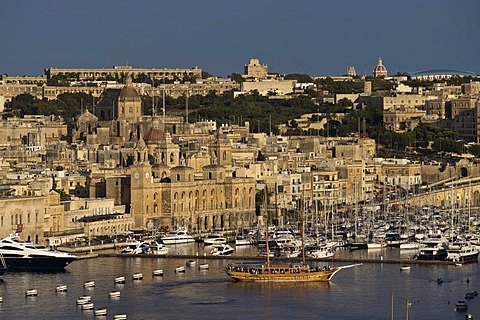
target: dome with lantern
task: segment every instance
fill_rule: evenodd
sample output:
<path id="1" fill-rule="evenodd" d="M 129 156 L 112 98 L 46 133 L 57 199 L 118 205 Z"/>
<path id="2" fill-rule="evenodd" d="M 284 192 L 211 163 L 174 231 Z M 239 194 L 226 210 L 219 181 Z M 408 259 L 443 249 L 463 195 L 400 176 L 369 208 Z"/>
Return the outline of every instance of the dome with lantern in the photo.
<path id="1" fill-rule="evenodd" d="M 387 70 L 385 66 L 383 65 L 382 60 L 383 59 L 379 58 L 377 66 L 374 68 L 373 73 L 374 77 L 386 77 L 387 75 Z"/>

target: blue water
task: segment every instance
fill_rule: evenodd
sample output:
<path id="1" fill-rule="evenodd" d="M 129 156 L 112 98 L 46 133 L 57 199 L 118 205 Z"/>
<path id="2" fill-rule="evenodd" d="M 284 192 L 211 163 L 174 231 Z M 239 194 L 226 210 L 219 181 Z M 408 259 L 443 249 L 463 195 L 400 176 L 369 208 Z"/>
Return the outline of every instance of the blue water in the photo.
<path id="1" fill-rule="evenodd" d="M 410 272 L 400 272 L 400 265 L 382 264 L 368 264 L 340 271 L 329 283 L 282 284 L 234 283 L 221 270 L 228 261 L 199 259 L 199 263 L 209 263 L 210 269 L 202 272 L 196 267 L 186 267 L 185 274 L 175 274 L 175 266 L 185 265 L 185 259 L 165 258 L 97 258 L 74 261 L 65 273 L 50 274 L 32 273 L 6 273 L 0 285 L 0 294 L 4 301 L 0 306 L 0 319 L 94 319 L 93 311 L 83 311 L 74 303 L 80 295 L 90 295 L 96 308 L 108 308 L 108 317 L 95 319 L 112 319 L 115 314 L 126 314 L 129 319 L 327 319 L 391 319 L 391 293 L 393 292 L 394 319 L 406 319 L 406 301 L 410 300 L 409 319 L 464 319 L 467 313 L 472 313 L 475 319 L 480 319 L 480 296 L 468 301 L 469 308 L 468 312 L 457 313 L 453 310 L 456 300 L 463 300 L 466 292 L 480 290 L 479 264 L 457 266 L 427 266 L 413 265 Z M 374 255 L 399 256 L 399 250 L 375 253 L 339 251 L 338 256 L 361 255 L 367 257 Z M 174 248 L 180 253 L 203 250 L 196 245 L 186 248 Z M 55 286 L 62 283 L 68 286 L 67 293 L 55 293 Z M 123 285 L 114 285 L 114 277 L 125 275 L 127 282 Z M 25 290 L 34 288 L 38 290 L 38 297 L 25 297 Z M 121 291 L 121 298 L 114 300 L 108 298 L 108 291 Z M 144 273 L 143 281 L 133 281 L 131 275 L 137 272 Z M 93 280 L 97 283 L 94 288 L 84 289 L 83 282 Z M 152 277 L 154 269 L 164 269 L 164 277 Z M 435 281 L 440 277 L 445 281 L 440 285 Z"/>

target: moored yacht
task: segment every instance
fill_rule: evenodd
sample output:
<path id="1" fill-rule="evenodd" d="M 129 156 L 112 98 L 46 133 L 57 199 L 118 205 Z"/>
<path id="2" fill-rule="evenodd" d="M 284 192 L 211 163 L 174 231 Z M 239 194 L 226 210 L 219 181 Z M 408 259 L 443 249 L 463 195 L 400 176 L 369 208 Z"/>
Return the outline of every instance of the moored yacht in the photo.
<path id="1" fill-rule="evenodd" d="M 16 233 L 0 240 L 0 255 L 3 256 L 5 263 L 9 271 L 27 271 L 31 270 L 44 271 L 61 271 L 77 257 L 71 254 L 54 250 L 50 250 L 44 246 L 22 241 Z"/>
<path id="2" fill-rule="evenodd" d="M 418 260 L 444 260 L 447 256 L 447 240 L 443 236 L 439 235 L 432 235 L 420 243 L 419 251 L 418 256 Z"/>
<path id="3" fill-rule="evenodd" d="M 220 233 L 214 232 L 209 234 L 203 239 L 204 246 L 205 245 L 227 244 L 227 239 Z"/>
<path id="4" fill-rule="evenodd" d="M 167 235 L 162 238 L 162 242 L 167 245 L 172 244 L 181 244 L 193 242 L 195 241 L 193 237 L 183 230 L 178 230 L 170 232 Z"/>
<path id="5" fill-rule="evenodd" d="M 456 238 L 456 240 L 448 243 L 447 255 L 446 259 L 458 263 L 462 263 L 477 262 L 480 251 L 480 249 L 474 245 Z"/>

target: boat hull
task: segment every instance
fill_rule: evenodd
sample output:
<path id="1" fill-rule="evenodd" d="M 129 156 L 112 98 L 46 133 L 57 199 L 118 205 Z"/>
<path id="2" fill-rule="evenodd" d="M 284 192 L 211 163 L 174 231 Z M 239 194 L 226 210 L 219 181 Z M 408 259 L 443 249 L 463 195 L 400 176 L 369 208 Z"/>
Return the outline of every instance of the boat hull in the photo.
<path id="1" fill-rule="evenodd" d="M 264 282 L 324 282 L 328 282 L 337 270 L 335 270 L 328 272 L 303 273 L 295 274 L 255 274 L 255 275 L 232 271 L 227 271 L 227 273 L 230 277 L 236 281 Z"/>
<path id="2" fill-rule="evenodd" d="M 20 258 L 4 257 L 8 272 L 9 271 L 60 271 L 64 271 L 66 266 L 76 259 L 73 257 L 50 257 Z"/>
<path id="3" fill-rule="evenodd" d="M 184 239 L 162 239 L 162 241 L 165 245 L 180 244 L 192 243 L 196 241 L 193 238 L 189 239 L 190 238 L 186 238 Z"/>
<path id="4" fill-rule="evenodd" d="M 457 257 L 451 258 L 450 259 L 447 255 L 447 260 L 448 260 L 460 263 L 473 263 L 478 262 L 479 251 L 474 253 L 466 255 L 461 255 Z"/>
<path id="5" fill-rule="evenodd" d="M 269 267 L 265 267 L 265 265 L 244 265 L 240 264 L 227 267 L 226 274 L 236 281 L 253 282 L 327 282 L 342 268 L 317 268 L 311 269 L 307 267 L 292 266 L 286 265 L 273 265 Z"/>

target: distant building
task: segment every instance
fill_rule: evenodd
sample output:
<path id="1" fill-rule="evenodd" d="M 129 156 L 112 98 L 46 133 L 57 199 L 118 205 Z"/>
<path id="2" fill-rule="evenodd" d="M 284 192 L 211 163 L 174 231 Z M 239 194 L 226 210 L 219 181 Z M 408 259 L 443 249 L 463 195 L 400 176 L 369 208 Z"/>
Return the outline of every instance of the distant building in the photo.
<path id="1" fill-rule="evenodd" d="M 357 75 L 356 72 L 355 67 L 353 66 L 349 66 L 348 68 L 347 75 L 351 77 L 355 77 Z"/>
<path id="2" fill-rule="evenodd" d="M 379 58 L 377 66 L 374 68 L 373 72 L 373 76 L 376 77 L 387 77 L 387 70 L 385 66 L 383 65 L 382 60 L 383 59 Z"/>
<path id="3" fill-rule="evenodd" d="M 266 64 L 261 64 L 259 60 L 260 59 L 252 58 L 247 65 L 245 65 L 244 69 L 245 73 L 244 76 L 245 78 L 249 78 L 266 79 L 268 75 L 268 68 Z"/>

